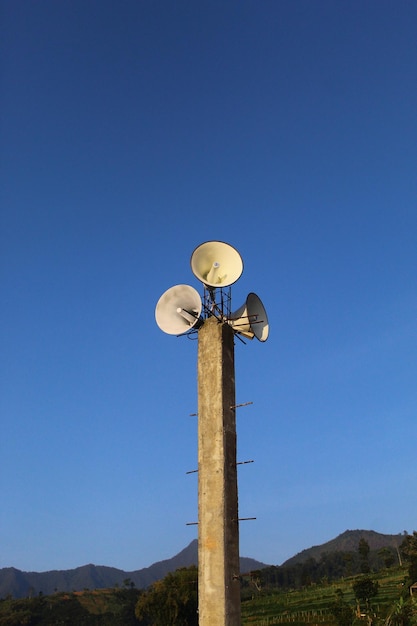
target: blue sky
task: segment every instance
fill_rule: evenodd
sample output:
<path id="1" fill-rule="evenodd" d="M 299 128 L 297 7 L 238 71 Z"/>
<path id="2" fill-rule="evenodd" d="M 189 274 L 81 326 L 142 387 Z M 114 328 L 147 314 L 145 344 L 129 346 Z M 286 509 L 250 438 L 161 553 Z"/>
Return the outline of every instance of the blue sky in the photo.
<path id="1" fill-rule="evenodd" d="M 360 0 L 189 1 L 1 0 L 1 313 L 0 566 L 39 571 L 76 567 L 91 562 L 133 571 L 174 555 L 196 537 L 197 501 L 197 475 L 186 475 L 197 463 L 197 400 L 197 341 L 162 334 L 153 315 L 160 294 L 180 282 L 201 289 L 189 266 L 192 250 L 206 240 L 227 241 L 240 251 L 245 271 L 232 290 L 232 308 L 237 310 L 251 290 L 260 296 L 270 317 L 269 341 L 236 343 L 236 394 L 238 403 L 254 402 L 238 411 L 238 460 L 256 460 L 239 468 L 239 515 L 258 519 L 240 524 L 241 554 L 277 565 L 301 550 L 358 527 L 391 534 L 417 529 L 416 408 L 417 57 L 416 38 L 417 5 L 412 1 Z"/>

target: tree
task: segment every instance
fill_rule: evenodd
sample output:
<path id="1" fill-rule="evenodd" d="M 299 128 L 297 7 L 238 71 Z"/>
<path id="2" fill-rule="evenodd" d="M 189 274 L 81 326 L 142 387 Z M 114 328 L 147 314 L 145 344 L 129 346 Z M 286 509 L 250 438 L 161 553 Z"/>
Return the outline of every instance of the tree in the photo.
<path id="1" fill-rule="evenodd" d="M 394 552 L 393 554 L 392 549 L 391 549 L 387 547 L 383 547 L 378 551 L 378 555 L 383 561 L 386 568 L 388 568 L 392 566 L 395 561 Z"/>
<path id="2" fill-rule="evenodd" d="M 403 556 L 408 563 L 408 570 L 409 576 L 411 583 L 417 582 L 417 532 L 414 530 L 412 535 L 407 535 L 400 546 L 400 550 Z"/>
<path id="3" fill-rule="evenodd" d="M 170 573 L 163 579 L 153 584 L 150 589 L 141 596 L 136 605 L 135 614 L 140 624 L 146 625 L 159 626 L 198 626 L 198 572 L 196 566 L 182 568 Z"/>
<path id="4" fill-rule="evenodd" d="M 361 569 L 362 573 L 370 573 L 369 558 L 370 547 L 368 542 L 362 537 L 359 541 L 358 547 L 358 551 L 361 563 Z"/>
<path id="5" fill-rule="evenodd" d="M 354 619 L 354 612 L 351 606 L 345 601 L 343 597 L 343 593 L 341 589 L 336 589 L 336 600 L 332 603 L 331 607 L 331 611 L 337 622 L 338 626 L 352 626 Z"/>
<path id="6" fill-rule="evenodd" d="M 128 588 L 132 589 L 135 587 L 135 583 L 130 579 L 132 578 L 127 578 L 123 580 L 123 586 L 124 588 Z"/>
<path id="7" fill-rule="evenodd" d="M 363 602 L 368 610 L 370 609 L 370 605 L 371 599 L 375 597 L 378 593 L 379 586 L 377 581 L 373 581 L 369 576 L 363 576 L 352 585 L 355 596 L 359 603 Z"/>

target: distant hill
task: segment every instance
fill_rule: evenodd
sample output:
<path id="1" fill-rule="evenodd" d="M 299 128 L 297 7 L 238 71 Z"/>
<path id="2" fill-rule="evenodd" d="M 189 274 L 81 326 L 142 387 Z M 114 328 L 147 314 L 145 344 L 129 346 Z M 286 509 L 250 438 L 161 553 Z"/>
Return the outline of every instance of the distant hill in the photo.
<path id="1" fill-rule="evenodd" d="M 122 587 L 127 579 L 138 589 L 143 589 L 180 567 L 187 567 L 198 564 L 198 543 L 195 539 L 186 548 L 170 559 L 157 562 L 150 566 L 139 570 L 128 572 L 115 568 L 90 564 L 70 570 L 55 570 L 41 573 L 31 572 L 24 572 L 14 568 L 6 568 L 0 569 L 0 599 L 10 595 L 15 598 L 35 596 L 41 593 L 48 595 L 58 592 L 64 592 L 112 588 L 116 586 Z M 348 530 L 326 543 L 302 551 L 283 563 L 282 567 L 303 562 L 310 558 L 320 559 L 321 555 L 325 553 L 340 551 L 347 552 L 357 552 L 359 541 L 363 537 L 368 543 L 371 550 L 378 550 L 384 547 L 398 547 L 404 539 L 404 535 L 387 535 L 365 530 Z M 268 567 L 268 565 L 246 557 L 240 557 L 240 567 L 242 574 Z"/>
<path id="2" fill-rule="evenodd" d="M 401 534 L 393 535 L 382 534 L 371 530 L 347 530 L 335 538 L 323 544 L 306 549 L 292 557 L 283 563 L 282 566 L 286 566 L 304 562 L 311 558 L 319 560 L 323 553 L 336 552 L 357 552 L 359 542 L 361 538 L 365 539 L 368 543 L 371 550 L 378 550 L 384 547 L 393 547 L 397 549 L 404 539 L 405 535 Z"/>
<path id="3" fill-rule="evenodd" d="M 14 568 L 6 568 L 0 569 L 0 598 L 4 598 L 10 594 L 14 598 L 28 597 L 37 595 L 41 592 L 45 595 L 66 591 L 81 591 L 85 589 L 98 589 L 111 588 L 117 585 L 121 587 L 128 578 L 133 583 L 137 589 L 144 589 L 167 574 L 181 567 L 187 567 L 198 564 L 198 540 L 193 540 L 186 548 L 170 559 L 157 562 L 150 566 L 139 570 L 128 572 L 115 568 L 90 564 L 69 570 L 55 570 L 41 573 L 33 572 L 24 572 Z M 241 572 L 245 573 L 255 569 L 262 569 L 268 565 L 246 557 L 240 557 L 240 564 Z"/>

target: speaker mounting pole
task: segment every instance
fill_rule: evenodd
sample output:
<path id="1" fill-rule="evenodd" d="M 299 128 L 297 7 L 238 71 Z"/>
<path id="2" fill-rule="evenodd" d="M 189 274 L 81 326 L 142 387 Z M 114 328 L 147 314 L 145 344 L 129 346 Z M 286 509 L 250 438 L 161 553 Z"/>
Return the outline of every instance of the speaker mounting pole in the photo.
<path id="1" fill-rule="evenodd" d="M 167 334 L 198 334 L 198 521 L 187 525 L 198 525 L 198 550 L 199 626 L 241 626 L 239 559 L 239 521 L 256 518 L 239 518 L 236 449 L 236 407 L 235 396 L 234 336 L 265 341 L 270 333 L 266 312 L 260 299 L 253 293 L 249 294 L 244 305 L 231 314 L 231 285 L 238 280 L 243 270 L 243 262 L 237 250 L 228 244 L 218 241 L 210 241 L 197 246 L 191 257 L 191 267 L 194 274 L 204 285 L 203 300 L 197 299 L 193 288 L 186 285 L 176 285 L 163 294 L 158 302 L 155 313 L 157 324 Z"/>
<path id="2" fill-rule="evenodd" d="M 236 458 L 236 430 L 235 411 L 231 408 L 235 403 L 234 344 L 233 329 L 226 323 L 219 323 L 215 318 L 209 318 L 199 332 L 198 351 L 198 555 L 199 581 L 199 626 L 223 625 L 240 626 L 240 581 L 234 575 L 239 572 L 239 537 Z"/>

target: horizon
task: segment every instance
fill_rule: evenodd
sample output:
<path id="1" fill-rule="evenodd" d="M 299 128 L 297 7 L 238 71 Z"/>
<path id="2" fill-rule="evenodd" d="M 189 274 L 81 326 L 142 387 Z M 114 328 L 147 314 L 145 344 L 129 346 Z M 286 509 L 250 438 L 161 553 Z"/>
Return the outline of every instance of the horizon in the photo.
<path id="1" fill-rule="evenodd" d="M 45 573 L 55 571 L 70 571 L 83 568 L 90 566 L 97 567 L 102 567 L 112 569 L 116 569 L 125 573 L 132 573 L 148 569 L 159 563 L 172 560 L 180 554 L 188 549 L 193 543 L 197 543 L 198 539 L 194 538 L 189 544 L 184 547 L 177 553 L 169 557 L 155 561 L 150 564 L 139 568 L 128 570 L 101 563 L 86 563 L 70 568 L 54 568 L 53 570 L 33 571 L 23 570 L 12 566 L 8 567 L 0 567 L 0 571 L 3 569 L 15 569 L 27 573 Z M 325 541 L 324 544 L 312 545 L 297 552 L 281 563 L 270 563 L 261 561 L 255 557 L 241 554 L 238 556 L 241 558 L 255 561 L 267 567 L 274 566 L 280 567 L 284 566 L 286 561 L 290 560 L 295 557 L 304 552 L 328 543 L 337 539 L 345 534 L 353 532 L 374 533 L 378 535 L 396 537 L 405 536 L 416 531 L 403 531 L 395 534 L 389 533 L 381 533 L 372 529 L 347 529 L 334 537 Z"/>

